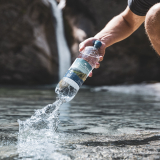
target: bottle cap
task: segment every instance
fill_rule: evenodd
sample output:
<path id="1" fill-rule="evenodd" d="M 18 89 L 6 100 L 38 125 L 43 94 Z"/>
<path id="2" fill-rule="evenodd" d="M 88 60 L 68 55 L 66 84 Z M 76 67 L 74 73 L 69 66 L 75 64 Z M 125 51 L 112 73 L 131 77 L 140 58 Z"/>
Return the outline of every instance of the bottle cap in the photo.
<path id="1" fill-rule="evenodd" d="M 97 49 L 99 49 L 102 45 L 101 41 L 97 40 L 94 42 L 94 47 Z"/>

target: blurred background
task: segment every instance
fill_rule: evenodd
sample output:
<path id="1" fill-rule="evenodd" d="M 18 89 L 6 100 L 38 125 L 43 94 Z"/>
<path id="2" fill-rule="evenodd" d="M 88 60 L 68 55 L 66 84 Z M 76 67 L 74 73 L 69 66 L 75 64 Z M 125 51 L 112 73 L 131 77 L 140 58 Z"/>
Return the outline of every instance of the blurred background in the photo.
<path id="1" fill-rule="evenodd" d="M 57 83 L 62 74 L 67 70 L 78 54 L 78 45 L 85 39 L 93 36 L 103 28 L 107 23 L 111 19 L 125 9 L 127 5 L 127 0 L 100 0 L 102 1 L 96 0 L 52 0 L 52 2 L 48 0 L 0 0 L 0 84 L 29 85 L 38 85 L 53 84 Z M 104 85 L 127 84 L 146 82 L 156 82 L 160 81 L 160 59 L 151 46 L 144 29 L 143 24 L 134 34 L 125 40 L 106 49 L 106 54 L 100 68 L 93 71 L 93 78 L 88 78 L 85 84 L 90 85 Z"/>

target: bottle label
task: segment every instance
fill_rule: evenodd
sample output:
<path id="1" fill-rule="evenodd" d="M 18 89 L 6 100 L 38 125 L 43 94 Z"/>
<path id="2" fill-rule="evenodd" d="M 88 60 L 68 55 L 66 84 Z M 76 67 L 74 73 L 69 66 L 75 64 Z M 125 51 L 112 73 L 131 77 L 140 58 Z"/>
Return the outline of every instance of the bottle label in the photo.
<path id="1" fill-rule="evenodd" d="M 88 62 L 81 58 L 77 58 L 67 72 L 64 77 L 67 77 L 71 79 L 76 82 L 79 86 L 80 87 L 86 79 L 88 75 L 92 69 L 91 65 Z"/>

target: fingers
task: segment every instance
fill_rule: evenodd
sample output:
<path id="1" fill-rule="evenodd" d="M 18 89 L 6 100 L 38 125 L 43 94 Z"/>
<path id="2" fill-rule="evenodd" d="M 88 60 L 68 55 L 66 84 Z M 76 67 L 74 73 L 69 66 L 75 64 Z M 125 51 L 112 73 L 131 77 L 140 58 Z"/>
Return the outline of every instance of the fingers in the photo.
<path id="1" fill-rule="evenodd" d="M 98 39 L 91 37 L 93 38 L 89 38 L 79 44 L 79 51 L 81 51 L 87 46 L 93 46 L 94 41 Z"/>
<path id="2" fill-rule="evenodd" d="M 96 38 L 93 37 L 89 38 L 79 44 L 79 49 L 80 53 L 86 46 L 93 46 L 95 40 L 99 40 Z M 101 41 L 102 43 L 102 45 L 99 50 L 99 54 L 101 55 L 100 61 L 104 60 L 103 59 L 104 54 L 105 56 L 105 43 Z"/>
<path id="3" fill-rule="evenodd" d="M 98 63 L 96 63 L 95 67 L 96 69 L 100 67 L 100 64 Z M 92 77 L 93 74 L 92 71 L 91 71 L 88 76 L 91 77 Z"/>
<path id="4" fill-rule="evenodd" d="M 79 44 L 79 51 L 82 51 L 85 47 L 85 46 L 84 42 L 83 42 Z"/>
<path id="5" fill-rule="evenodd" d="M 104 45 L 102 45 L 99 50 L 99 54 L 100 54 L 102 61 L 103 59 L 102 58 L 104 57 L 105 53 L 105 49 Z"/>
<path id="6" fill-rule="evenodd" d="M 100 67 L 100 63 L 96 63 L 95 67 L 96 69 Z"/>
<path id="7" fill-rule="evenodd" d="M 79 44 L 79 49 L 80 53 L 86 46 L 93 46 L 95 40 L 99 40 L 93 37 L 91 38 L 89 38 Z M 105 54 L 105 47 L 106 49 L 105 44 L 106 43 L 102 42 L 102 45 L 99 50 L 100 57 L 99 58 L 99 62 L 103 61 L 103 58 Z M 100 63 L 96 63 L 95 67 L 96 69 L 100 67 Z M 92 77 L 92 72 L 90 72 L 88 76 L 91 77 Z"/>
<path id="8" fill-rule="evenodd" d="M 99 62 L 103 61 L 103 56 L 100 56 L 99 58 Z"/>
<path id="9" fill-rule="evenodd" d="M 96 69 L 100 67 L 100 63 L 96 63 L 95 67 Z M 103 56 L 100 56 L 99 61 L 99 62 L 103 61 Z"/>
<path id="10" fill-rule="evenodd" d="M 92 77 L 92 70 L 89 74 L 89 77 Z"/>

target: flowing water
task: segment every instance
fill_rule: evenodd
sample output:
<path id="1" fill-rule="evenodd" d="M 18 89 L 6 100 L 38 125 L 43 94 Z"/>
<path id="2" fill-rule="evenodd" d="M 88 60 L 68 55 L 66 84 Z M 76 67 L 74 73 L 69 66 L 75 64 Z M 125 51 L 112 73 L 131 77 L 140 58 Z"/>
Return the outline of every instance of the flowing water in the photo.
<path id="1" fill-rule="evenodd" d="M 75 98 L 69 103 L 62 104 L 57 101 L 54 89 L 40 88 L 33 89 L 31 88 L 0 88 L 0 159 L 5 160 L 19 159 L 30 160 L 38 160 L 42 159 L 49 160 L 69 160 L 73 159 L 78 160 L 86 160 L 127 159 L 143 159 L 147 160 L 154 159 L 160 159 L 160 84 L 153 84 L 151 85 L 142 85 L 120 86 L 86 88 L 80 89 Z M 41 122 L 40 125 L 35 121 L 37 116 Z M 28 119 L 35 123 L 25 123 Z M 51 104 L 55 101 L 52 108 L 51 105 L 46 106 L 46 104 Z M 50 115 L 51 119 L 48 119 L 48 112 Z M 61 105 L 58 112 L 57 106 Z M 41 121 L 42 116 L 46 121 Z M 20 126 L 18 125 L 17 120 L 19 119 Z M 58 125 L 57 131 L 55 131 Z"/>
<path id="2" fill-rule="evenodd" d="M 58 6 L 56 0 L 49 0 L 49 1 L 51 5 L 53 17 L 56 19 L 56 25 L 54 24 L 56 28 L 56 36 L 57 44 L 59 59 L 59 79 L 61 79 L 64 75 L 69 67 L 70 67 L 71 61 L 71 54 L 65 38 L 64 31 L 62 14 L 62 10 L 65 5 L 65 0 L 61 0 Z"/>
<path id="3" fill-rule="evenodd" d="M 63 102 L 62 100 L 58 99 L 52 104 L 50 104 L 45 107 L 41 109 L 36 110 L 34 114 L 31 117 L 24 121 L 18 120 L 19 126 L 19 132 L 20 134 L 26 132 L 33 132 L 39 130 L 37 131 L 44 130 L 48 130 L 52 132 L 55 132 L 57 129 L 59 122 L 58 115 L 59 117 L 59 109 Z"/>

